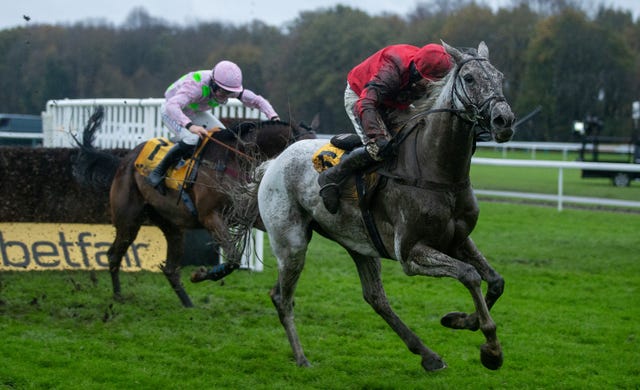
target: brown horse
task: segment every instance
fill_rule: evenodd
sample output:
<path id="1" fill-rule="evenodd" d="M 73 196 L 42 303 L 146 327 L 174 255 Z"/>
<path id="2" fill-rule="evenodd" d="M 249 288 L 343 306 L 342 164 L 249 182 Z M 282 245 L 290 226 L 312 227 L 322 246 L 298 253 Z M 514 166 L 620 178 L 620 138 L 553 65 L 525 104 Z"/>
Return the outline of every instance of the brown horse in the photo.
<path id="1" fill-rule="evenodd" d="M 93 114 L 84 130 L 82 142 L 77 141 L 81 148 L 73 166 L 74 175 L 79 183 L 101 189 L 110 189 L 110 203 L 112 223 L 116 229 L 116 238 L 107 252 L 114 296 L 121 299 L 121 289 L 119 273 L 123 256 L 134 241 L 142 224 L 148 219 L 160 228 L 166 238 L 167 246 L 166 261 L 161 268 L 184 307 L 194 306 L 180 281 L 180 266 L 184 243 L 184 229 L 205 228 L 210 232 L 214 241 L 220 245 L 228 261 L 209 270 L 202 268 L 192 274 L 191 280 L 195 282 L 220 279 L 238 268 L 244 246 L 238 235 L 238 230 L 242 232 L 244 222 L 227 218 L 235 188 L 239 188 L 250 180 L 250 170 L 259 163 L 274 157 L 298 139 L 316 138 L 313 128 L 281 122 L 266 121 L 258 123 L 248 122 L 241 123 L 229 130 L 225 129 L 211 136 L 197 157 L 200 161 L 194 180 L 187 176 L 185 189 L 166 189 L 163 194 L 147 184 L 143 175 L 136 169 L 135 162 L 145 143 L 139 145 L 121 159 L 112 154 L 95 149 L 91 143 L 102 122 L 103 111 L 100 106 Z M 187 203 L 177 199 L 185 199 L 186 194 Z"/>

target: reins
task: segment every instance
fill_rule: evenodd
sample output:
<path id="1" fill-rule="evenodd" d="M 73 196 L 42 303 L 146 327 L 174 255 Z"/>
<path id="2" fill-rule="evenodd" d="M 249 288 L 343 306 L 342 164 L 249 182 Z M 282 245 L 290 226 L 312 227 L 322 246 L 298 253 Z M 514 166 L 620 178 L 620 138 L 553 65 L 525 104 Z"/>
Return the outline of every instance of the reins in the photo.
<path id="1" fill-rule="evenodd" d="M 206 144 L 208 140 L 210 140 L 226 148 L 235 153 L 248 159 L 249 160 L 256 161 L 258 160 L 254 157 L 250 156 L 231 146 L 217 139 L 212 136 L 215 132 L 209 132 L 201 146 L 200 150 L 201 152 L 204 148 L 205 143 Z"/>
<path id="2" fill-rule="evenodd" d="M 243 152 L 217 139 L 212 136 L 215 132 L 210 130 L 204 141 L 200 150 L 202 150 L 204 145 L 209 140 L 210 140 L 247 159 L 253 161 L 259 161 L 254 157 L 250 156 Z M 295 128 L 291 127 L 292 133 L 291 135 L 294 142 L 298 140 L 306 134 L 296 134 Z"/>
<path id="3" fill-rule="evenodd" d="M 463 66 L 472 61 L 488 61 L 488 59 L 483 57 L 472 57 L 464 60 L 456 67 L 452 76 L 453 80 L 453 85 L 451 89 L 451 107 L 447 108 L 436 108 L 427 110 L 416 114 L 409 118 L 395 133 L 390 141 L 385 147 L 397 149 L 416 129 L 421 120 L 429 115 L 437 113 L 450 113 L 458 117 L 463 121 L 472 124 L 471 131 L 475 132 L 477 126 L 482 130 L 487 131 L 486 125 L 482 123 L 485 118 L 481 115 L 490 105 L 492 101 L 500 102 L 505 100 L 504 96 L 495 94 L 487 98 L 479 105 L 471 101 L 466 89 L 462 86 L 462 93 L 459 91 L 460 87 L 460 72 Z M 470 185 L 469 179 L 456 183 L 448 184 L 435 182 L 420 178 L 410 177 L 404 177 L 393 174 L 385 170 L 378 170 L 378 173 L 403 185 L 442 192 L 446 191 L 459 192 L 467 189 Z M 452 107 L 455 103 L 455 98 L 463 105 L 463 109 Z M 486 68 L 482 67 L 486 74 Z M 410 124 L 412 125 L 407 129 Z"/>
<path id="4" fill-rule="evenodd" d="M 214 187 L 199 183 L 194 180 L 189 180 L 189 176 L 194 168 L 195 163 L 195 159 L 198 159 L 204 150 L 206 145 L 210 141 L 214 142 L 217 144 L 246 159 L 251 162 L 259 162 L 258 158 L 249 155 L 234 147 L 229 145 L 224 142 L 213 137 L 216 132 L 211 129 L 198 145 L 195 152 L 192 157 L 193 162 L 189 168 L 187 175 L 184 180 L 184 184 L 198 185 L 208 187 Z M 288 143 L 295 142 L 306 134 L 298 132 L 295 127 L 290 125 L 291 129 L 290 139 L 289 139 Z M 211 166 L 205 159 L 200 163 Z"/>
<path id="5" fill-rule="evenodd" d="M 411 133 L 416 128 L 417 123 L 407 131 L 403 131 L 409 123 L 435 113 L 452 113 L 462 120 L 472 124 L 473 132 L 477 126 L 486 131 L 486 126 L 483 126 L 481 122 L 484 118 L 481 114 L 492 101 L 500 102 L 506 100 L 504 96 L 494 94 L 483 101 L 479 106 L 471 101 L 465 89 L 462 88 L 464 96 L 458 91 L 459 77 L 460 71 L 465 64 L 472 61 L 488 61 L 488 59 L 483 57 L 471 57 L 461 62 L 456 68 L 452 77 L 454 79 L 451 94 L 451 105 L 454 105 L 454 97 L 457 98 L 464 107 L 464 109 L 450 108 L 441 108 L 431 109 L 416 114 L 409 118 L 396 132 L 388 146 L 389 147 L 398 147 Z"/>

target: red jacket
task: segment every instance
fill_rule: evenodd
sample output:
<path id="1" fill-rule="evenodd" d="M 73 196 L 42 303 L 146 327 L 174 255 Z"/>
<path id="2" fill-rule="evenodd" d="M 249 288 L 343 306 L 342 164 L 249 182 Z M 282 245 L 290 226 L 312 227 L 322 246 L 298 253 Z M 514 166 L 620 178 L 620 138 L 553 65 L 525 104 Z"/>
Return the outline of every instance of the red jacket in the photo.
<path id="1" fill-rule="evenodd" d="M 421 48 L 412 45 L 400 44 L 386 47 L 377 52 L 352 69 L 348 75 L 347 80 L 352 90 L 360 97 L 354 109 L 356 115 L 361 121 L 365 133 L 371 138 L 386 134 L 385 130 L 378 122 L 380 115 L 378 111 L 380 107 L 405 109 L 421 95 L 415 88 L 414 83 L 424 78 L 431 80 L 438 79 L 444 76 L 452 67 L 452 62 L 448 54 L 442 46 L 435 44 L 430 44 Z"/>

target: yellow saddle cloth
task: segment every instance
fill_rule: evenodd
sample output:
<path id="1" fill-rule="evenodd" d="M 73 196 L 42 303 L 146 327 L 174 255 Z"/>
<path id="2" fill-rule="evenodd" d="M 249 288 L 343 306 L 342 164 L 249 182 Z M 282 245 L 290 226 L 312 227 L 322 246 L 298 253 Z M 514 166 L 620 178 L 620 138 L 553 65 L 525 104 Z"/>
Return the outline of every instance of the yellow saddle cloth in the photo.
<path id="1" fill-rule="evenodd" d="M 168 150 L 175 144 L 164 137 L 158 137 L 147 141 L 136 159 L 134 164 L 137 170 L 141 175 L 146 176 L 155 168 L 164 157 Z M 186 176 L 194 162 L 194 159 L 188 159 L 185 164 L 178 164 L 178 166 L 171 167 L 167 172 L 165 183 L 167 187 L 175 190 L 179 190 L 183 184 Z"/>
<path id="2" fill-rule="evenodd" d="M 312 158 L 314 167 L 319 173 L 338 164 L 341 158 L 345 152 L 344 150 L 335 146 L 329 142 L 317 150 L 314 154 Z"/>
<path id="3" fill-rule="evenodd" d="M 338 164 L 346 151 L 328 142 L 317 150 L 312 157 L 313 166 L 316 171 L 320 173 Z M 341 191 L 341 198 L 356 200 L 358 197 L 355 185 L 353 181 L 347 181 L 343 187 L 343 191 Z M 367 189 L 370 190 L 374 188 L 377 184 L 378 174 L 374 172 L 365 174 L 365 184 Z"/>

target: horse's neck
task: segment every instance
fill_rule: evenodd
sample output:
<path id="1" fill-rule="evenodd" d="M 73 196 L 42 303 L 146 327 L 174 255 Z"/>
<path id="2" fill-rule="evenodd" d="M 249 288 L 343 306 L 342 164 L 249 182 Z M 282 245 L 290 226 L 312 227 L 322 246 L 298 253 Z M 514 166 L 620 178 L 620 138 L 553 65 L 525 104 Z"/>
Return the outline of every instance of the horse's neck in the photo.
<path id="1" fill-rule="evenodd" d="M 453 114 L 444 112 L 428 115 L 425 122 L 413 131 L 413 135 L 403 142 L 399 150 L 396 171 L 399 175 L 418 178 L 439 183 L 455 183 L 462 182 L 468 179 L 469 175 L 471 155 L 474 139 L 469 125 Z"/>
<path id="2" fill-rule="evenodd" d="M 257 146 L 263 155 L 267 158 L 273 158 L 284 150 L 288 144 L 292 142 L 292 132 L 289 126 L 281 125 L 271 125 L 271 126 L 260 129 L 256 139 Z"/>

